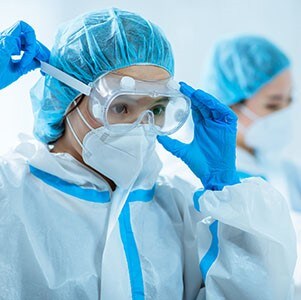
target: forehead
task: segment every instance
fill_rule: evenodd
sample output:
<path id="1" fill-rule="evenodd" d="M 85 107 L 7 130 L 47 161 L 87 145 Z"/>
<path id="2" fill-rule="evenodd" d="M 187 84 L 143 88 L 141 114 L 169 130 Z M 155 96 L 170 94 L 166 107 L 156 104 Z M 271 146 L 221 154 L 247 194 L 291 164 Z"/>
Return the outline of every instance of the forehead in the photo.
<path id="1" fill-rule="evenodd" d="M 150 81 L 163 80 L 167 79 L 171 77 L 170 73 L 164 69 L 160 67 L 151 65 L 135 65 L 137 66 L 132 66 L 116 70 L 116 71 L 113 72 L 121 75 L 133 77 L 133 78 L 146 81 Z"/>
<path id="2" fill-rule="evenodd" d="M 282 72 L 271 81 L 262 88 L 258 93 L 260 95 L 274 95 L 272 94 L 285 95 L 283 96 L 290 94 L 292 89 L 292 76 L 290 70 L 285 70 L 287 71 Z"/>

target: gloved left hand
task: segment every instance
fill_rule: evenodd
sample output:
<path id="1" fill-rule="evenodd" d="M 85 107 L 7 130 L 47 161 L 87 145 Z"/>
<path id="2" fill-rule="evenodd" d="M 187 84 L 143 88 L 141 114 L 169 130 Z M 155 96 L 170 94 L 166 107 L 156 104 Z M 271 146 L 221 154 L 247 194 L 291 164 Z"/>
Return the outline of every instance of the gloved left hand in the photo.
<path id="1" fill-rule="evenodd" d="M 40 61 L 48 61 L 50 52 L 45 46 L 38 41 L 36 39 L 35 33 L 32 27 L 23 21 L 19 21 L 10 28 L 0 33 L 0 90 L 17 80 L 21 76 L 34 69 L 40 66 Z M 12 59 L 11 55 L 20 55 L 23 50 L 23 55 L 21 59 L 16 61 Z"/>
<path id="2" fill-rule="evenodd" d="M 182 159 L 201 181 L 206 189 L 215 190 L 221 190 L 224 186 L 239 183 L 239 178 L 237 174 L 235 165 L 236 153 L 236 137 L 237 117 L 231 109 L 221 103 L 212 96 L 200 90 L 195 90 L 181 81 L 181 86 L 180 91 L 191 99 L 192 107 L 192 115 L 194 123 L 194 138 L 190 144 L 186 144 L 166 136 L 158 136 L 158 141 L 169 151 L 176 156 Z"/>

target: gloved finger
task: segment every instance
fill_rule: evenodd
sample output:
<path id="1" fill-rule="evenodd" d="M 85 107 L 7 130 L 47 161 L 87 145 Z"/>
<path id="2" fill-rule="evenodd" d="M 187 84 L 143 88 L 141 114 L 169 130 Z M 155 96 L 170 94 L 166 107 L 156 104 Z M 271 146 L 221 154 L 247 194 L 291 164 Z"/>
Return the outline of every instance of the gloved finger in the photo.
<path id="1" fill-rule="evenodd" d="M 50 54 L 50 50 L 49 52 L 48 48 L 38 41 L 36 41 L 37 47 L 36 52 L 37 52 L 33 60 L 28 65 L 23 68 L 23 74 L 35 69 L 41 66 L 41 62 L 39 61 L 44 61 L 48 62 L 49 60 Z M 45 76 L 45 73 L 41 71 L 41 75 Z"/>
<path id="2" fill-rule="evenodd" d="M 190 98 L 191 98 L 192 95 L 195 91 L 196 90 L 184 82 L 179 82 L 180 86 L 180 91 L 185 95 Z"/>
<path id="3" fill-rule="evenodd" d="M 201 113 L 201 116 L 206 119 L 211 117 L 211 111 L 204 105 L 197 100 L 195 99 L 193 99 L 193 95 L 196 91 L 195 89 L 183 82 L 180 82 L 180 90 L 184 95 L 188 96 L 191 100 L 191 106 L 192 110 L 196 112 Z"/>
<path id="4" fill-rule="evenodd" d="M 16 24 L 14 26 L 9 28 L 5 30 L 0 33 L 0 43 L 1 51 L 2 53 L 8 55 L 6 56 L 19 55 L 21 54 L 21 37 L 15 33 L 11 34 L 11 32 L 14 32 Z"/>
<path id="5" fill-rule="evenodd" d="M 214 120 L 220 121 L 221 122 L 232 123 L 232 122 L 237 120 L 237 118 L 235 114 L 230 108 L 219 101 L 211 95 L 201 90 L 197 90 L 196 92 L 192 94 L 191 100 L 194 106 L 195 106 L 201 110 L 207 112 L 207 116 Z"/>
<path id="6" fill-rule="evenodd" d="M 40 61 L 43 61 L 48 62 L 49 60 L 50 54 L 50 50 L 40 42 L 38 41 L 36 41 L 36 47 L 37 45 L 35 58 Z"/>
<path id="7" fill-rule="evenodd" d="M 22 39 L 22 44 L 23 48 L 22 50 L 26 49 L 26 46 L 35 44 L 36 39 L 34 30 L 30 25 L 23 21 L 19 21 L 16 23 L 10 28 L 2 32 L 1 35 L 3 35 Z"/>
<path id="8" fill-rule="evenodd" d="M 180 91 L 191 99 L 192 109 L 193 111 L 197 112 L 199 111 L 203 117 L 203 118 L 208 119 L 208 118 L 213 119 L 214 119 L 213 111 L 215 108 L 216 103 L 213 100 L 214 98 L 210 95 L 201 90 L 196 90 L 194 89 L 190 86 L 183 82 L 180 82 Z"/>
<path id="9" fill-rule="evenodd" d="M 34 59 L 24 68 L 20 68 L 22 74 L 20 75 L 23 75 L 29 72 L 30 71 L 34 70 L 39 67 L 40 67 L 40 61 L 35 59 Z"/>
<path id="10" fill-rule="evenodd" d="M 198 106 L 199 104 L 206 107 L 211 110 L 214 111 L 218 112 L 222 114 L 226 114 L 229 112 L 229 108 L 225 105 L 223 104 L 211 95 L 199 89 L 195 91 L 192 96 L 192 100 L 194 100 L 195 105 Z"/>
<path id="11" fill-rule="evenodd" d="M 22 27 L 21 22 L 23 22 L 24 21 L 19 21 L 17 22 L 10 27 L 1 32 L 1 36 L 6 36 L 15 37 L 19 38 L 21 35 L 21 31 L 22 33 L 21 29 Z"/>
<path id="12" fill-rule="evenodd" d="M 38 67 L 40 67 L 41 63 L 39 62 L 42 61 L 49 62 L 50 54 L 50 50 L 40 42 L 38 40 L 37 43 L 37 50 L 36 59 L 34 59 L 39 61 Z M 47 74 L 40 70 L 41 75 L 44 76 Z"/>
<path id="13" fill-rule="evenodd" d="M 22 58 L 20 62 L 20 67 L 25 69 L 32 61 L 36 54 L 37 49 L 35 32 L 34 31 L 32 27 L 23 21 L 19 22 L 18 30 L 20 31 L 21 43 L 21 48 L 24 52 Z M 14 33 L 14 34 L 17 33 L 17 28 Z"/>
<path id="14" fill-rule="evenodd" d="M 28 64 L 34 55 L 35 51 L 35 44 L 34 46 L 35 38 L 35 34 L 33 28 L 29 25 L 23 21 L 19 21 L 11 27 L 3 31 L 1 34 L 2 37 L 6 37 L 6 43 L 10 45 L 5 49 L 10 49 L 9 54 L 12 55 L 19 55 L 21 52 L 21 50 L 26 51 L 32 55 L 23 55 L 21 60 L 24 65 Z"/>
<path id="15" fill-rule="evenodd" d="M 0 38 L 1 38 L 0 42 L 1 54 L 2 56 L 2 53 L 10 57 L 13 55 L 20 55 L 21 53 L 21 42 L 20 38 L 13 37 L 9 36 L 5 36 L 1 35 Z"/>
<path id="16" fill-rule="evenodd" d="M 184 82 L 180 82 L 180 91 L 191 99 L 192 109 L 195 113 L 199 112 L 204 119 L 210 119 L 228 123 L 231 123 L 237 119 L 237 118 L 233 111 L 225 105 L 223 104 L 211 95 L 201 90 L 196 90 L 191 87 Z M 194 120 L 196 116 L 194 113 Z"/>
<path id="17" fill-rule="evenodd" d="M 168 151 L 172 153 L 174 155 L 179 158 L 183 157 L 184 153 L 185 150 L 187 145 L 175 139 L 173 139 L 167 136 L 158 136 L 157 139 L 160 144 Z"/>

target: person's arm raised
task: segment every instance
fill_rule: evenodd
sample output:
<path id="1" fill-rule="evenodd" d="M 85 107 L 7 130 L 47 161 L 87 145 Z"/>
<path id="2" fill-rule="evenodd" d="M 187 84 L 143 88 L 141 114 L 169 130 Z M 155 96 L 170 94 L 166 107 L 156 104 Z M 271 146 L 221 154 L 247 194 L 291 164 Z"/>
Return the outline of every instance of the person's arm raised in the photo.
<path id="1" fill-rule="evenodd" d="M 0 33 L 0 89 L 2 89 L 9 85 L 25 74 L 39 67 L 40 65 L 40 61 L 48 61 L 50 52 L 43 44 L 37 41 L 34 29 L 29 25 L 23 21 L 18 21 L 16 24 Z M 16 60 L 12 57 L 16 55 L 18 56 L 23 55 L 20 59 Z"/>

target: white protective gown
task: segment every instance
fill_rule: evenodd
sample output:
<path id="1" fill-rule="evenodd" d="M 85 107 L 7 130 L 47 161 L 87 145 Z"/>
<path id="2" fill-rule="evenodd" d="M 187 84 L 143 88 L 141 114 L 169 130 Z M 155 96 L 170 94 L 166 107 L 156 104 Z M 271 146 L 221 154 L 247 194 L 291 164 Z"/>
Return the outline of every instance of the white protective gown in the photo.
<path id="1" fill-rule="evenodd" d="M 222 191 L 196 191 L 181 179 L 158 178 L 160 164 L 156 155 L 150 158 L 128 197 L 110 237 L 105 240 L 109 213 L 114 193 L 102 178 L 66 154 L 51 154 L 46 146 L 31 140 L 24 140 L 14 151 L 2 159 L 0 173 L 0 300 L 92 300 L 159 299 L 216 300 L 220 299 L 235 300 L 277 300 L 292 299 L 292 278 L 296 258 L 295 237 L 287 206 L 281 195 L 261 178 L 246 179 L 240 184 L 225 187 Z"/>
<path id="2" fill-rule="evenodd" d="M 241 147 L 237 147 L 237 157 L 236 161 L 238 172 L 241 178 L 246 178 L 252 176 L 262 176 L 274 186 L 285 198 L 290 208 L 290 213 L 296 233 L 297 241 L 297 250 L 298 256 L 294 274 L 295 290 L 295 300 L 301 300 L 301 255 L 300 257 L 301 249 L 301 211 L 296 208 L 301 207 L 301 193 L 297 191 L 298 187 L 296 183 L 300 180 L 298 174 L 301 175 L 301 162 L 298 167 L 298 163 L 295 158 L 282 156 L 282 159 L 278 158 L 278 160 L 274 157 L 271 162 L 261 162 L 248 152 Z M 276 165 L 275 161 L 279 161 Z"/>

